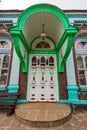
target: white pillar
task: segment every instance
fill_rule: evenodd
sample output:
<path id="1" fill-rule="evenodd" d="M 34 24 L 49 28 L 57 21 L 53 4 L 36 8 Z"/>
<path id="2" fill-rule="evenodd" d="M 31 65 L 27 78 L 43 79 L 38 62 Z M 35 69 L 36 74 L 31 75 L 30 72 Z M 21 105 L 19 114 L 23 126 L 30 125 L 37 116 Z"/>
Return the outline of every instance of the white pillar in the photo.
<path id="1" fill-rule="evenodd" d="M 11 92 L 18 92 L 19 86 L 18 84 L 19 80 L 19 76 L 20 66 L 20 62 L 15 50 L 14 48 L 13 52 L 12 65 L 10 77 L 10 83 L 8 87 L 8 91 Z"/>
<path id="2" fill-rule="evenodd" d="M 66 71 L 67 77 L 67 81 L 68 87 L 67 85 L 68 93 L 68 99 L 70 100 L 74 100 L 72 99 L 77 100 L 78 98 L 78 91 L 77 93 L 78 89 L 78 88 L 76 84 L 76 80 L 75 73 L 74 62 L 72 50 L 71 51 L 71 52 L 67 60 L 66 65 Z"/>

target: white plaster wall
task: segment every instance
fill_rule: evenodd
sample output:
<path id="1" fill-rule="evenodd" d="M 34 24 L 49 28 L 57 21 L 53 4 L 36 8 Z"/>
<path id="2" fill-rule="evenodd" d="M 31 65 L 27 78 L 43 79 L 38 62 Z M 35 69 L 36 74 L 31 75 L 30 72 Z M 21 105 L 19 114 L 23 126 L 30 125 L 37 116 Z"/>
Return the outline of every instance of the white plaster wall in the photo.
<path id="1" fill-rule="evenodd" d="M 72 50 L 67 60 L 66 65 L 66 69 L 67 77 L 67 81 L 68 85 L 76 85 L 76 82 L 75 71 L 73 57 L 73 55 Z"/>
<path id="2" fill-rule="evenodd" d="M 20 66 L 20 62 L 15 50 L 14 48 L 13 52 L 12 65 L 10 79 L 10 84 L 18 84 L 19 78 L 19 74 Z"/>

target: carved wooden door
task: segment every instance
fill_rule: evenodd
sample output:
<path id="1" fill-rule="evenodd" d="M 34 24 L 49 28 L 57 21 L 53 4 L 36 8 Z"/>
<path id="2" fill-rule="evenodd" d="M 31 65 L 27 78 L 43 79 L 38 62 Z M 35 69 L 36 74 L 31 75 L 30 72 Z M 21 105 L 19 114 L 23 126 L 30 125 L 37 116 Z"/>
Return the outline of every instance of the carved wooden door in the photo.
<path id="1" fill-rule="evenodd" d="M 36 102 L 34 101 L 45 102 L 53 102 L 58 101 L 58 79 L 56 67 L 55 55 L 31 55 L 30 60 L 31 62 L 29 72 L 29 84 L 28 82 L 29 88 L 29 101 Z"/>

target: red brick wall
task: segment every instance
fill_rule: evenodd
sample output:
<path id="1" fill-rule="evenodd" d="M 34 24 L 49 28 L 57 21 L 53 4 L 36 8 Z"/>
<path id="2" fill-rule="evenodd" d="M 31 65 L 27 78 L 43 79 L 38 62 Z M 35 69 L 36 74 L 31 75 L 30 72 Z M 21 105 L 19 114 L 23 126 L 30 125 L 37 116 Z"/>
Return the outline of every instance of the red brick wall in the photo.
<path id="1" fill-rule="evenodd" d="M 59 73 L 59 80 L 60 94 L 60 99 L 68 99 L 68 93 L 67 88 L 67 84 L 66 71 L 62 73 Z"/>
<path id="2" fill-rule="evenodd" d="M 19 99 L 25 99 L 26 97 L 26 91 L 27 79 L 27 73 L 22 73 L 22 70 L 20 66 L 20 70 L 19 81 L 19 91 L 21 95 L 20 95 Z"/>

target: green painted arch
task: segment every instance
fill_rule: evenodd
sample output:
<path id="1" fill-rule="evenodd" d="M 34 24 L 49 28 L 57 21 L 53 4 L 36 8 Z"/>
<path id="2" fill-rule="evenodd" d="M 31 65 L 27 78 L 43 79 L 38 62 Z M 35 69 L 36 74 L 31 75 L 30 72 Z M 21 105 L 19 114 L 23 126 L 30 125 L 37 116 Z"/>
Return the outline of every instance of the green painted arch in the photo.
<path id="1" fill-rule="evenodd" d="M 64 72 L 65 67 L 64 69 L 65 65 L 65 64 L 70 53 L 72 48 L 73 42 L 73 36 L 72 35 L 68 37 L 68 44 L 64 55 L 62 59 L 61 64 L 59 67 L 59 72 Z"/>
<path id="2" fill-rule="evenodd" d="M 53 44 L 54 45 L 54 49 L 56 49 L 56 43 L 53 38 L 49 37 L 51 36 L 46 36 L 46 38 L 50 40 Z M 30 49 L 32 49 L 32 46 L 34 42 L 35 41 L 41 37 L 39 36 L 35 37 L 31 42 L 30 45 Z"/>
<path id="3" fill-rule="evenodd" d="M 53 5 L 47 4 L 36 4 L 38 5 L 34 5 L 28 8 L 24 11 L 23 12 L 19 17 L 17 23 L 17 27 L 16 25 L 17 29 L 22 30 L 24 27 L 24 25 L 26 21 L 30 16 L 34 14 L 42 11 L 51 13 L 52 14 L 56 16 L 56 18 L 57 16 L 59 20 L 60 18 L 60 22 L 61 21 L 64 28 L 65 29 L 67 29 L 69 25 L 69 21 L 67 15 L 65 15 L 65 14 L 62 10 L 57 7 Z"/>
<path id="4" fill-rule="evenodd" d="M 23 57 L 20 49 L 19 38 L 14 36 L 14 43 L 17 43 L 15 44 L 14 44 L 16 52 L 20 60 L 20 62 L 22 65 L 22 72 L 27 72 L 27 67 L 26 69 L 25 63 L 23 59 Z"/>

